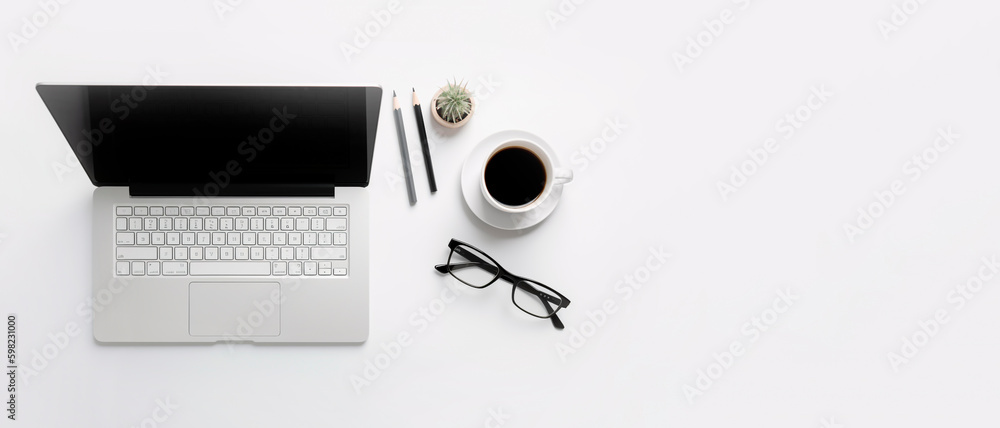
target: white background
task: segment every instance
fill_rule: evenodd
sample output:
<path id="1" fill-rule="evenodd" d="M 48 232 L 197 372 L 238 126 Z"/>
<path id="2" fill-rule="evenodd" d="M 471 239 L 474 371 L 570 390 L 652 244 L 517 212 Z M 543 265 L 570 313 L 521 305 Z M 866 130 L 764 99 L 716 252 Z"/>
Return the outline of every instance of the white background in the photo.
<path id="1" fill-rule="evenodd" d="M 961 309 L 948 293 L 977 274 L 983 258 L 1000 254 L 1000 192 L 997 181 L 1000 5 L 992 1 L 928 0 L 886 37 L 878 28 L 903 0 L 812 2 L 785 0 L 654 2 L 590 0 L 574 7 L 552 0 L 491 3 L 408 1 L 383 29 L 370 23 L 387 2 L 245 1 L 220 17 L 211 0 L 69 2 L 23 44 L 2 45 L 0 121 L 0 312 L 20 315 L 20 362 L 28 367 L 72 323 L 81 329 L 34 375 L 21 379 L 17 426 L 401 426 L 485 426 L 499 413 L 504 426 L 777 426 L 781 427 L 996 426 L 999 280 L 989 280 Z M 372 201 L 371 336 L 362 346 L 101 346 L 92 341 L 90 325 L 77 309 L 90 297 L 90 184 L 34 90 L 36 82 L 140 83 L 149 66 L 169 73 L 163 83 L 379 84 L 406 94 L 415 86 L 425 101 L 449 78 L 463 78 L 480 91 L 480 106 L 469 125 L 452 134 L 430 124 L 440 190 L 431 196 L 420 163 L 415 166 L 419 203 L 407 205 L 389 96 L 383 102 L 370 191 Z M 461 198 L 458 179 L 463 159 L 478 141 L 503 129 L 522 129 L 543 136 L 577 175 L 554 214 L 538 227 L 521 233 L 494 230 L 471 215 Z M 465 292 L 422 330 L 410 318 L 434 303 L 449 282 L 431 269 L 447 257 L 446 245 L 453 236 L 481 247 L 514 272 L 549 283 L 574 301 L 562 314 L 565 331 L 519 313 L 503 286 Z M 360 394 L 351 384 L 401 331 L 413 340 Z M 0 5 L 0 26 L 9 42 L 42 7 L 33 0 L 15 0 Z M 736 19 L 681 70 L 674 57 L 728 8 Z M 961 136 L 917 180 L 903 169 L 948 127 Z M 834 95 L 788 138 L 775 127 L 822 85 Z M 779 145 L 735 193 L 724 195 L 718 189 L 770 137 Z M 845 231 L 896 179 L 906 187 L 853 242 Z M 627 275 L 641 274 L 651 246 L 674 255 L 628 298 L 613 287 Z M 766 314 L 780 289 L 799 297 L 756 341 L 744 324 Z M 906 364 L 890 364 L 889 353 L 902 353 L 904 336 L 924 343 Z M 925 344 L 919 324 L 941 309 L 949 318 Z M 747 350 L 722 372 L 712 364 L 735 340 Z M 377 35 L 348 59 L 343 50 L 367 24 Z M 586 320 L 608 299 L 618 307 L 597 329 Z M 177 407 L 162 424 L 146 418 L 166 398 Z M 607 143 L 593 142 L 615 118 L 628 127 Z M 403 107 L 412 153 L 419 160 L 413 113 Z M 604 149 L 584 163 L 580 148 Z M 708 369 L 717 376 L 707 385 L 698 375 Z M 574 351 L 560 356 L 558 343 Z M 569 343 L 575 332 L 589 337 Z"/>

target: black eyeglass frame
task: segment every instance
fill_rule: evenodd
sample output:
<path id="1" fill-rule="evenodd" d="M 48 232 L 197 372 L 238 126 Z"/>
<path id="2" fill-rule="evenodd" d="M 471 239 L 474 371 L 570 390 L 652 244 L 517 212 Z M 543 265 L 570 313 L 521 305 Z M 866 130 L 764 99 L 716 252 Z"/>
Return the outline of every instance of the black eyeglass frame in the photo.
<path id="1" fill-rule="evenodd" d="M 451 274 L 454 278 L 471 287 L 479 289 L 485 288 L 501 279 L 512 284 L 511 298 L 514 305 L 529 315 L 539 318 L 549 318 L 555 328 L 560 329 L 565 327 L 556 314 L 561 309 L 569 306 L 570 300 L 560 293 L 550 287 L 535 280 L 515 275 L 503 268 L 496 260 L 480 249 L 453 238 L 449 243 L 450 252 L 447 264 L 436 265 L 434 269 L 443 274 Z M 551 314 L 547 316 L 540 316 L 530 312 L 518 304 L 514 294 L 518 288 L 537 297 Z M 481 286 L 470 284 L 456 275 L 452 271 L 466 267 L 478 267 L 494 275 L 493 279 Z M 457 253 L 471 262 L 465 263 L 452 263 L 452 256 Z M 489 263 L 478 256 L 463 250 L 462 246 L 472 249 L 486 257 Z M 532 287 L 531 283 L 545 287 L 546 291 L 551 291 L 556 297 Z M 552 303 L 556 305 L 555 309 L 552 308 Z"/>

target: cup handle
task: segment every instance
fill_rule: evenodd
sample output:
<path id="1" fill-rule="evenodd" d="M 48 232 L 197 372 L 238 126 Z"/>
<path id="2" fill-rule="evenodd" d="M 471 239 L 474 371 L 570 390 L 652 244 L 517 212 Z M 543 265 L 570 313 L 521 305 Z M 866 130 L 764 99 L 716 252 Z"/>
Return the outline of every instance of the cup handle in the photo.
<path id="1" fill-rule="evenodd" d="M 574 178 L 574 174 L 572 170 L 568 168 L 555 168 L 554 173 L 553 184 L 563 184 L 571 182 Z"/>

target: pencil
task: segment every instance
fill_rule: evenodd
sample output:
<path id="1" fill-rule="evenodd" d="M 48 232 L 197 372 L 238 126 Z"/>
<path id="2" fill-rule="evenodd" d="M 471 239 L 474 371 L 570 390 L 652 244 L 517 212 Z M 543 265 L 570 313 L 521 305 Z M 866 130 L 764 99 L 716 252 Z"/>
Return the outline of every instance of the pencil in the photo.
<path id="1" fill-rule="evenodd" d="M 395 91 L 393 91 L 393 103 L 394 113 L 400 147 L 403 166 L 407 190 L 410 204 L 413 205 L 416 203 L 416 197 L 410 162 L 409 155 L 403 124 L 400 103 Z"/>
<path id="2" fill-rule="evenodd" d="M 437 188 L 426 131 L 425 127 L 425 123 L 423 119 L 421 106 L 414 87 L 413 90 L 413 105 L 416 118 L 423 155 L 431 193 L 436 192 Z"/>

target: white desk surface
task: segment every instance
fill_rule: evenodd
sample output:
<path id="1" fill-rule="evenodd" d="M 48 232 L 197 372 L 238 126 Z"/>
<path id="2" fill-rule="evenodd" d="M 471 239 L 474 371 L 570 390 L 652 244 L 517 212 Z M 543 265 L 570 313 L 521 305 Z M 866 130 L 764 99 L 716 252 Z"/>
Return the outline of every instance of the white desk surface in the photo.
<path id="1" fill-rule="evenodd" d="M 826 2 L 764 1 L 611 2 L 607 1 L 403 2 L 383 28 L 372 19 L 391 2 L 242 2 L 218 17 L 224 1 L 68 2 L 24 43 L 9 43 L 42 8 L 35 0 L 4 1 L 0 127 L 0 312 L 19 314 L 19 356 L 24 366 L 44 351 L 54 355 L 37 374 L 20 381 L 19 426 L 501 426 L 713 426 L 848 427 L 997 425 L 1000 290 L 981 258 L 1000 257 L 1000 187 L 997 182 L 1000 3 L 985 1 L 925 2 L 895 0 Z M 99 346 L 79 308 L 90 296 L 90 186 L 36 93 L 37 82 L 137 83 L 156 66 L 166 73 L 163 84 L 378 84 L 406 95 L 415 86 L 425 101 L 449 78 L 465 78 L 480 92 L 478 112 L 468 126 L 451 134 L 431 125 L 440 190 L 432 196 L 419 163 L 415 166 L 419 203 L 411 208 L 396 176 L 402 170 L 388 95 L 383 102 L 371 184 L 371 337 L 362 346 Z M 493 230 L 470 215 L 460 196 L 458 177 L 463 160 L 476 141 L 503 129 L 524 129 L 544 137 L 577 174 L 554 215 L 524 234 Z M 449 283 L 431 268 L 444 260 L 452 237 L 480 246 L 515 272 L 546 281 L 572 299 L 562 332 L 516 311 L 503 287 L 472 291 L 443 306 L 435 302 Z M 718 188 L 771 137 L 776 145 L 741 186 L 724 197 Z M 674 57 L 706 29 L 704 21 L 719 34 L 680 70 Z M 403 331 L 413 341 L 387 365 L 380 353 Z M 350 378 L 365 375 L 366 361 L 386 367 L 357 394 Z M 673 254 L 661 269 L 643 273 L 650 247 Z M 880 215 L 851 240 L 844 225 L 857 225 L 860 207 Z M 366 27 L 376 35 L 348 60 L 343 49 Z M 418 159 L 415 118 L 403 107 L 413 158 Z M 608 300 L 616 310 L 597 328 L 587 322 Z M 80 329 L 56 354 L 52 344 L 71 323 Z M 950 129 L 960 136 L 934 150 L 937 131 Z M 636 275 L 647 280 L 629 293 L 615 283 Z M 938 315 L 947 319 L 928 335 L 919 324 Z M 896 182 L 900 193 L 884 204 L 877 197 Z M 788 113 L 810 119 L 794 128 L 781 121 Z M 425 325 L 420 310 L 433 305 L 440 313 Z M 913 156 L 933 158 L 918 175 Z M 793 293 L 791 306 L 776 300 L 780 289 Z M 810 101 L 811 87 L 833 94 Z M 608 121 L 623 123 L 621 132 L 605 131 Z M 167 398 L 171 413 L 153 411 Z M 735 341 L 739 356 L 722 355 Z M 907 350 L 902 338 L 921 344 Z"/>

